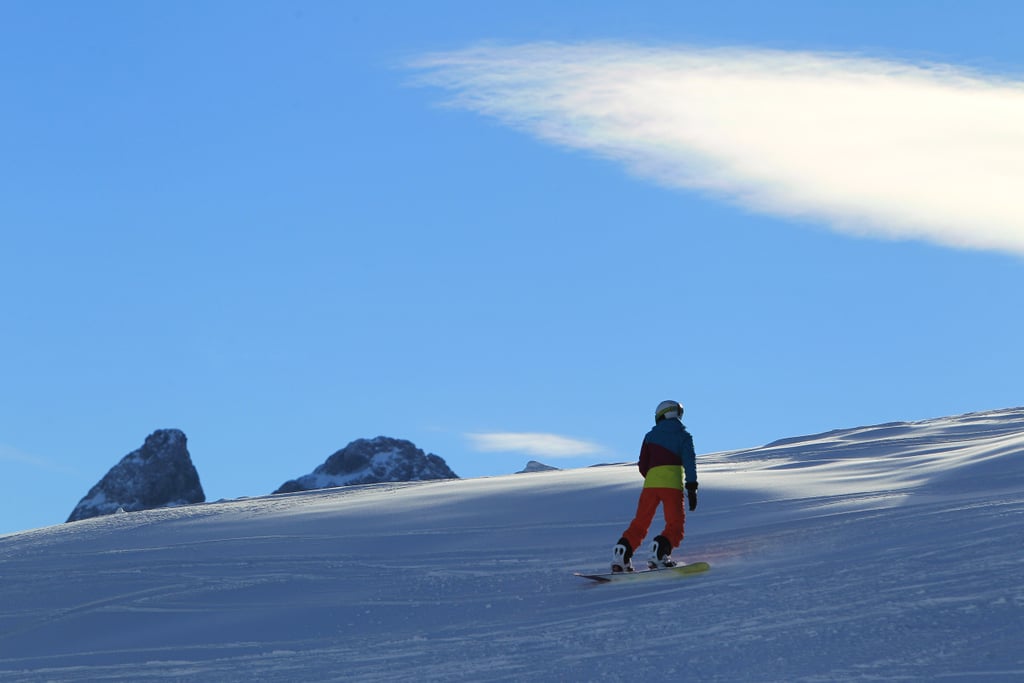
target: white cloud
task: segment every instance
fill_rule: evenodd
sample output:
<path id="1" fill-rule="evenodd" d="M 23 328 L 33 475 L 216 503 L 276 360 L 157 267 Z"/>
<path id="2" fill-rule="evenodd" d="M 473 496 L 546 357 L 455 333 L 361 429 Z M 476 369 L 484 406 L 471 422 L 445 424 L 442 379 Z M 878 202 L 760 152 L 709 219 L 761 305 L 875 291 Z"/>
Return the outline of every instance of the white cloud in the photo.
<path id="1" fill-rule="evenodd" d="M 0 443 L 0 462 L 6 462 L 29 466 L 53 472 L 66 473 L 72 473 L 72 469 L 54 462 L 48 459 L 33 455 L 12 447 Z"/>
<path id="2" fill-rule="evenodd" d="M 599 453 L 604 450 L 601 446 L 588 442 L 553 434 L 539 433 L 472 433 L 464 435 L 470 440 L 477 451 L 486 452 L 518 452 L 536 456 L 552 458 L 573 457 Z"/>
<path id="3" fill-rule="evenodd" d="M 825 223 L 839 231 L 873 237 L 922 239 L 949 246 L 1024 252 L 1024 83 L 945 65 L 925 65 L 841 55 L 747 49 L 646 48 L 613 44 L 535 44 L 476 48 L 424 57 L 411 65 L 422 71 L 422 82 L 453 91 L 452 104 L 489 115 L 553 143 L 584 150 L 624 163 L 632 172 L 666 185 L 708 192 L 755 211 Z"/>

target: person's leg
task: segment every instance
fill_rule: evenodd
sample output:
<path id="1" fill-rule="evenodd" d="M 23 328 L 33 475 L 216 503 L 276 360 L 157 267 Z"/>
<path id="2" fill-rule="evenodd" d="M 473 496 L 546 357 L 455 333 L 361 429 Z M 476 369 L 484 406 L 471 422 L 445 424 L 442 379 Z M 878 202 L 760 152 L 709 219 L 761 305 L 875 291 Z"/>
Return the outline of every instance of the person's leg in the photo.
<path id="1" fill-rule="evenodd" d="M 678 548 L 684 537 L 685 521 L 684 500 L 683 491 L 674 489 L 657 489 L 662 507 L 665 520 L 665 526 L 661 535 L 667 539 L 673 548 Z"/>
<path id="2" fill-rule="evenodd" d="M 657 493 L 658 489 L 643 488 L 638 501 L 636 514 L 628 528 L 623 534 L 623 538 L 630 544 L 630 549 L 635 551 L 639 547 L 646 535 L 656 512 L 661 499 Z"/>

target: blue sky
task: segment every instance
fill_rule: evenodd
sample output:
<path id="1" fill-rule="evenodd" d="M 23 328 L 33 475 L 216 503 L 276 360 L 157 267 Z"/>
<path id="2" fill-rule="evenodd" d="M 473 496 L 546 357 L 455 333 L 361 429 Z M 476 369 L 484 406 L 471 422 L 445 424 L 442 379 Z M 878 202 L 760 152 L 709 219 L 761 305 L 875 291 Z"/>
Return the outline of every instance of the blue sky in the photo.
<path id="1" fill-rule="evenodd" d="M 1013 192 L 1024 181 L 1022 9 L 1014 2 L 754 2 L 372 2 L 5 2 L 0 8 L 0 292 L 0 463 L 7 483 L 0 501 L 0 533 L 59 523 L 107 470 L 157 428 L 182 428 L 209 500 L 268 493 L 358 437 L 408 438 L 465 477 L 509 473 L 535 458 L 563 468 L 632 459 L 659 400 L 681 399 L 699 452 L 734 449 L 816 431 L 1020 405 L 1022 324 L 1017 300 L 1024 286 L 1024 216 Z"/>

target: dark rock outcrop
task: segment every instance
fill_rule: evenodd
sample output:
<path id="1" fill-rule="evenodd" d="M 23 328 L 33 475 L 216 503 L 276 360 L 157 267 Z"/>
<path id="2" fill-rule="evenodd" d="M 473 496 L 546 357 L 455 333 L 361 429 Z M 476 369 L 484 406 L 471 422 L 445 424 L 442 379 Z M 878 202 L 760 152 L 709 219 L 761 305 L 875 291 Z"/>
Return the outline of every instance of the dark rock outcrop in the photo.
<path id="1" fill-rule="evenodd" d="M 419 481 L 458 478 L 441 457 L 433 454 L 427 454 L 410 442 L 381 436 L 373 439 L 361 439 L 354 441 L 332 455 L 311 473 L 285 483 L 273 493 L 287 493 L 350 485 L 406 481 Z"/>
<path id="2" fill-rule="evenodd" d="M 176 429 L 156 430 L 147 437 L 141 448 L 128 454 L 99 481 L 77 505 L 67 520 L 69 522 L 110 514 L 122 510 L 126 512 L 204 502 L 205 495 L 187 449 L 187 439 L 182 431 Z"/>
<path id="3" fill-rule="evenodd" d="M 551 471 L 557 471 L 559 468 L 536 461 L 530 460 L 524 469 L 516 473 L 517 474 Z"/>

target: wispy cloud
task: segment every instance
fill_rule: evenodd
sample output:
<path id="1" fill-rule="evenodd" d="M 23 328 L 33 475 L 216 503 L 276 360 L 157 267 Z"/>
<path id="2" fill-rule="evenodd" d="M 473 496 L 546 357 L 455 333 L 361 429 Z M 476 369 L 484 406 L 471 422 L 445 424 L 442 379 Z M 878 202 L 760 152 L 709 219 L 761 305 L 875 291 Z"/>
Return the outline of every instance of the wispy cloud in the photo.
<path id="1" fill-rule="evenodd" d="M 948 65 L 920 64 L 829 54 L 748 49 L 649 48 L 600 44 L 489 46 L 427 56 L 413 63 L 423 82 L 453 91 L 451 103 L 496 118 L 555 144 L 584 150 L 624 163 L 632 172 L 666 185 L 708 192 L 758 212 L 824 223 L 839 231 L 874 237 L 927 240 L 947 246 L 1024 252 L 1024 83 Z"/>
<path id="2" fill-rule="evenodd" d="M 540 433 L 472 433 L 464 435 L 478 452 L 518 452 L 540 457 L 556 458 L 580 456 L 601 453 L 604 449 L 597 444 L 554 434 Z"/>
<path id="3" fill-rule="evenodd" d="M 28 466 L 48 471 L 68 474 L 74 471 L 69 468 L 42 457 L 36 456 L 6 445 L 0 443 L 0 462 L 5 462 Z"/>

